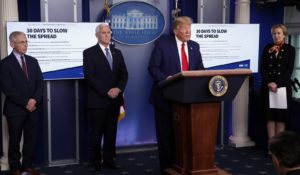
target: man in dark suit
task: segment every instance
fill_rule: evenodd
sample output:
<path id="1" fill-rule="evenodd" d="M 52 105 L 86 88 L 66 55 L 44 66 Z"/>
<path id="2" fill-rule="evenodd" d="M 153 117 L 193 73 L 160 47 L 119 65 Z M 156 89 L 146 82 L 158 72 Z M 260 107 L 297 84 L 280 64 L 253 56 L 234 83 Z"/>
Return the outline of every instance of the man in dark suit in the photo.
<path id="1" fill-rule="evenodd" d="M 24 171 L 34 175 L 40 174 L 39 172 L 33 169 L 33 163 L 32 163 L 34 156 L 37 131 L 36 131 L 38 123 L 38 114 L 37 109 L 41 102 L 43 91 L 43 80 L 42 73 L 37 60 L 30 56 L 25 54 L 28 46 L 26 35 L 22 32 L 16 31 L 11 33 L 9 37 L 10 45 L 13 49 L 12 53 L 0 61 L 0 86 L 6 97 L 4 104 L 4 114 L 6 117 L 8 123 L 9 143 L 8 157 L 11 175 L 19 175 Z M 24 137 L 22 154 L 19 150 L 22 132 Z M 22 156 L 22 162 L 20 161 Z"/>
<path id="2" fill-rule="evenodd" d="M 190 40 L 191 34 L 191 26 L 192 20 L 188 17 L 177 17 L 173 23 L 173 31 L 174 35 L 166 37 L 162 37 L 156 41 L 148 67 L 149 72 L 154 81 L 151 93 L 150 100 L 154 107 L 155 111 L 155 118 L 157 141 L 159 151 L 160 165 L 161 171 L 172 166 L 175 162 L 175 155 L 173 127 L 173 122 L 170 104 L 163 96 L 162 91 L 158 85 L 162 81 L 181 71 L 204 69 L 199 46 L 196 42 Z"/>
<path id="3" fill-rule="evenodd" d="M 87 104 L 88 112 L 91 128 L 91 162 L 95 169 L 95 171 L 100 171 L 102 165 L 109 168 L 118 169 L 115 163 L 115 155 L 116 157 L 115 149 L 117 128 L 118 116 L 123 100 L 122 92 L 124 91 L 128 77 L 127 69 L 121 51 L 115 48 L 110 47 L 109 44 L 111 40 L 111 31 L 108 24 L 99 24 L 96 29 L 96 36 L 98 40 L 97 44 L 83 51 L 83 65 L 84 75 L 87 85 Z M 101 144 L 102 136 L 104 136 L 103 151 L 103 159 L 101 153 Z"/>

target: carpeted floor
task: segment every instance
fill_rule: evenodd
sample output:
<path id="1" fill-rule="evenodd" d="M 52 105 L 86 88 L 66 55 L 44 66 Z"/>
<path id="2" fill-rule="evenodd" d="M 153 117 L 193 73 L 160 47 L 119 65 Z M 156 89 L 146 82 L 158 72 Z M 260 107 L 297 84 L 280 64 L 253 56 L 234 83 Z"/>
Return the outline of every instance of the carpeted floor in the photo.
<path id="1" fill-rule="evenodd" d="M 72 165 L 51 167 L 36 167 L 45 175 L 159 175 L 159 164 L 157 151 L 154 147 L 154 149 L 141 150 L 133 152 L 123 151 L 119 152 L 117 156 L 117 163 L 121 168 L 118 170 L 102 169 L 102 171 L 98 173 L 93 173 L 87 162 L 84 162 L 76 165 Z M 276 173 L 272 163 L 271 157 L 265 154 L 265 152 L 254 147 L 248 148 L 240 148 L 224 147 L 226 148 L 216 150 L 216 157 L 215 162 L 218 167 L 234 175 L 276 175 Z M 2 172 L 1 175 L 8 175 L 8 172 Z"/>

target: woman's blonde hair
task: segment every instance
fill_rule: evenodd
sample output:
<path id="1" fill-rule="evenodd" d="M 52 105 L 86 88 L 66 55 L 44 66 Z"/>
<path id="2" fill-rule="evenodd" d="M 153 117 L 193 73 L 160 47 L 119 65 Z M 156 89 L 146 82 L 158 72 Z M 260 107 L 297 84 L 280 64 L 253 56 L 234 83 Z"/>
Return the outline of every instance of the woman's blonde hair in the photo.
<path id="1" fill-rule="evenodd" d="M 283 33 L 286 37 L 288 33 L 287 28 L 285 25 L 281 24 L 276 24 L 274 25 L 273 25 L 271 29 L 271 33 L 273 34 L 273 31 L 277 28 L 281 28 L 283 32 Z"/>

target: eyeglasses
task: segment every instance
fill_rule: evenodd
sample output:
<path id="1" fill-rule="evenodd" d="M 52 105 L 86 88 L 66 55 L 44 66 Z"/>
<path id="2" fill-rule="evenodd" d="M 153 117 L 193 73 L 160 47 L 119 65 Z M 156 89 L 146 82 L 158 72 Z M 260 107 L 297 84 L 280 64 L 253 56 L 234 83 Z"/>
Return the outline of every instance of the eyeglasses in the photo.
<path id="1" fill-rule="evenodd" d="M 25 44 L 29 44 L 28 43 L 27 39 L 26 41 L 23 41 L 13 42 L 17 44 L 23 44 L 21 45 Z"/>

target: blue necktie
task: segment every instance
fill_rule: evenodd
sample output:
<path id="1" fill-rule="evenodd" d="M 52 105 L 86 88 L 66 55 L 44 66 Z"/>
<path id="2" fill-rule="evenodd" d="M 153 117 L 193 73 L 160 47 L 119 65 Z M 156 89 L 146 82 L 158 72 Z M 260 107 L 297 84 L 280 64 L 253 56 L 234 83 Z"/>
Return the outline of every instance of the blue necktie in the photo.
<path id="1" fill-rule="evenodd" d="M 111 55 L 108 48 L 105 48 L 106 53 L 106 57 L 109 63 L 111 69 L 112 71 L 112 67 L 113 61 Z"/>

